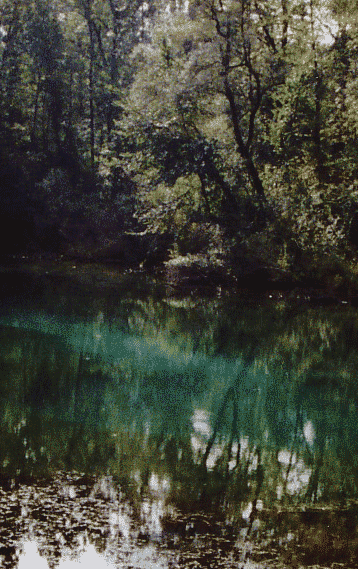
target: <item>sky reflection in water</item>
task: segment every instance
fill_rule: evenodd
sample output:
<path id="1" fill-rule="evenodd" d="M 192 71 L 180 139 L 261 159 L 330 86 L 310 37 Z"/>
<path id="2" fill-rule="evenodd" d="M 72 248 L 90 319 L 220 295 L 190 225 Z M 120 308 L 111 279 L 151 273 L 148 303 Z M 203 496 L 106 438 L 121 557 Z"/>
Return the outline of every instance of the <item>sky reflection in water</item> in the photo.
<path id="1" fill-rule="evenodd" d="M 111 560 L 100 554 L 91 543 L 83 547 L 83 552 L 75 559 L 64 556 L 60 561 L 56 569 L 119 569 L 131 566 L 141 569 L 168 569 L 168 562 L 163 555 L 158 554 L 154 546 L 150 545 L 144 547 L 127 553 L 125 562 L 119 562 L 115 560 Z M 49 563 L 40 555 L 36 541 L 29 540 L 24 543 L 22 547 L 22 552 L 19 557 L 18 569 L 49 569 Z"/>

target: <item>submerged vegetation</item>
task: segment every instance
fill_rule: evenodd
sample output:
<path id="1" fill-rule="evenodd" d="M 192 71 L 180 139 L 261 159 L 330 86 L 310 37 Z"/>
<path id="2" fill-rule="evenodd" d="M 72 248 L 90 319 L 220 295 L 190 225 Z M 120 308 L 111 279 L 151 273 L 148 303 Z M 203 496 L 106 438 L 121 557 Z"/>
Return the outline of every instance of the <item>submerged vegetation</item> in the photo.
<path id="1" fill-rule="evenodd" d="M 90 260 L 115 260 L 127 265 L 162 266 L 172 282 L 204 280 L 209 283 L 269 281 L 287 285 L 318 283 L 334 292 L 356 288 L 358 232 L 357 187 L 357 8 L 355 2 L 278 0 L 270 2 L 244 1 L 129 2 L 109 0 L 1 0 L 0 5 L 0 146 L 2 254 L 4 260 L 21 255 L 62 255 Z"/>

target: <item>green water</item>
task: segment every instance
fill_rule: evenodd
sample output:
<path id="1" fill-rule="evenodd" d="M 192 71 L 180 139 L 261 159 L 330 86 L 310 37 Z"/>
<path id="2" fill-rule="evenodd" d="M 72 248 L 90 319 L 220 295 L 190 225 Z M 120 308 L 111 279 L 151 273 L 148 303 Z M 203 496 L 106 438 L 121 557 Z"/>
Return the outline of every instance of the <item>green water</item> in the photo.
<path id="1" fill-rule="evenodd" d="M 109 497 L 119 487 L 123 503 L 130 504 L 131 512 L 141 512 L 149 539 L 157 539 L 164 529 L 167 512 L 215 512 L 218 518 L 252 533 L 257 520 L 278 509 L 327 504 L 345 507 L 357 499 L 358 471 L 357 310 L 349 305 L 315 309 L 309 303 L 276 295 L 257 298 L 244 292 L 204 298 L 167 296 L 164 286 L 129 276 L 112 286 L 44 277 L 4 275 L 0 327 L 0 480 L 4 492 L 11 492 L 20 484 L 32 485 L 74 472 L 96 482 Z M 157 517 L 146 518 L 144 503 L 157 504 Z M 72 482 L 66 491 L 71 493 Z"/>

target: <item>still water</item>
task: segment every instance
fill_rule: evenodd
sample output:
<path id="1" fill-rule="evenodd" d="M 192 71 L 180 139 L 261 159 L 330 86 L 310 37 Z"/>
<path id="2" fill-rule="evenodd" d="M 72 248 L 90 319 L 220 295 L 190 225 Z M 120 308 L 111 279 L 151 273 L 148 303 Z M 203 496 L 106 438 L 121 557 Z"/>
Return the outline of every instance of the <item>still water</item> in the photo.
<path id="1" fill-rule="evenodd" d="M 140 275 L 115 277 L 104 272 L 95 278 L 85 271 L 79 279 L 4 273 L 1 278 L 0 351 L 0 560 L 4 567 L 24 569 L 31 567 L 110 567 L 161 568 L 200 566 L 213 567 L 250 566 L 255 541 L 270 542 L 275 555 L 289 551 L 292 559 L 291 543 L 306 542 L 300 559 L 306 562 L 355 561 L 357 557 L 356 518 L 358 491 L 358 427 L 357 354 L 358 310 L 352 306 L 314 307 L 304 299 L 268 295 L 256 298 L 244 291 L 201 298 L 189 293 L 180 297 Z"/>

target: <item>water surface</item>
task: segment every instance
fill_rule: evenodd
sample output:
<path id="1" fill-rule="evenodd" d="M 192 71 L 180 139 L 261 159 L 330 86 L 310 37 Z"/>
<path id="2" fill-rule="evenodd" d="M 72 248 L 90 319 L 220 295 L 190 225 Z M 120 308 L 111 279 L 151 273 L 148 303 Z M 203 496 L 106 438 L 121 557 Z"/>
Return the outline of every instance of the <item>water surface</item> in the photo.
<path id="1" fill-rule="evenodd" d="M 196 561 L 203 567 L 203 556 L 211 554 L 209 567 L 233 566 L 253 560 L 252 545 L 256 540 L 275 540 L 277 556 L 297 542 L 297 524 L 304 524 L 306 550 L 301 550 L 303 561 L 355 561 L 356 509 L 358 473 L 357 358 L 358 313 L 352 306 L 314 307 L 307 302 L 278 294 L 255 297 L 244 291 L 201 298 L 193 294 L 177 297 L 140 275 L 124 275 L 113 283 L 105 273 L 100 277 L 85 273 L 80 280 L 43 276 L 3 274 L 0 326 L 0 402 L 1 424 L 0 453 L 0 554 L 6 567 L 30 567 L 30 555 L 52 567 L 64 567 L 82 555 L 97 555 L 115 567 L 188 567 Z"/>

